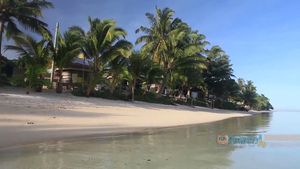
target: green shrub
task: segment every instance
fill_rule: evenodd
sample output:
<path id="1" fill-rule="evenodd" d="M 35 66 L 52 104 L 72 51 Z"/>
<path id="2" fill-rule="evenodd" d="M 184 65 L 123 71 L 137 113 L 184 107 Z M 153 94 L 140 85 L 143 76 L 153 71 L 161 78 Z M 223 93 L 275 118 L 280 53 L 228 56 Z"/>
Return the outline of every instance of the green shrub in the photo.
<path id="1" fill-rule="evenodd" d="M 72 89 L 72 94 L 75 96 L 79 96 L 83 97 L 86 96 L 87 87 L 83 86 L 85 87 L 79 86 L 74 86 L 73 91 Z"/>
<path id="2" fill-rule="evenodd" d="M 152 103 L 157 103 L 162 104 L 173 105 L 174 103 L 171 98 L 170 98 L 167 96 L 163 96 L 159 94 L 150 92 L 148 92 L 142 95 L 139 95 L 135 96 L 135 100 L 140 101 L 142 101 Z"/>
<path id="3" fill-rule="evenodd" d="M 120 93 L 116 91 L 115 92 L 111 94 L 109 91 L 110 90 L 103 90 L 99 91 L 96 91 L 92 92 L 90 96 L 93 97 L 103 98 L 107 99 L 118 100 L 126 100 L 126 101 L 131 99 L 131 96 L 128 96 L 124 94 Z M 86 96 L 87 88 L 88 87 L 84 87 L 80 86 L 81 87 L 75 87 L 72 92 L 72 94 L 76 96 L 80 96 L 84 97 Z"/>
<path id="4" fill-rule="evenodd" d="M 193 99 L 187 99 L 187 101 L 180 100 L 176 100 L 175 103 L 182 105 L 195 106 L 204 107 L 208 107 L 208 103 L 204 100 L 196 99 L 191 100 Z"/>
<path id="5" fill-rule="evenodd" d="M 155 93 L 149 92 L 145 92 L 141 90 L 137 90 L 137 91 L 135 94 L 135 100 L 137 101 L 141 101 L 145 102 L 161 104 L 172 105 L 175 103 L 172 98 Z M 107 99 L 118 100 L 122 100 L 127 101 L 131 100 L 131 94 L 127 95 L 117 90 L 112 94 L 108 91 L 110 90 L 103 90 L 99 91 L 95 91 L 91 93 L 91 97 L 95 97 Z M 85 97 L 86 95 L 87 87 L 77 86 L 76 88 L 75 86 L 72 92 L 73 95 L 78 96 Z M 194 105 L 201 106 L 206 106 L 206 104 L 200 101 L 196 101 L 195 103 L 194 101 Z M 185 104 L 183 103 L 184 102 L 180 103 L 178 102 L 178 104 Z M 187 105 L 189 104 L 185 103 Z"/>
<path id="6" fill-rule="evenodd" d="M 50 79 L 45 79 L 43 80 L 43 84 L 45 87 L 46 85 L 48 89 L 51 89 L 52 87 L 52 82 L 51 84 Z"/>
<path id="7" fill-rule="evenodd" d="M 109 90 L 105 90 L 103 91 L 97 91 L 93 92 L 92 96 L 95 97 L 103 98 L 107 99 L 118 100 L 124 100 L 126 101 L 130 100 L 131 97 L 126 95 L 119 92 L 110 93 L 110 91 Z"/>
<path id="8" fill-rule="evenodd" d="M 240 108 L 240 106 L 235 103 L 227 101 L 216 100 L 214 103 L 214 107 L 217 108 L 231 110 L 239 110 Z"/>
<path id="9" fill-rule="evenodd" d="M 24 77 L 25 79 L 24 75 L 15 75 L 9 79 L 11 85 L 17 87 L 26 87 L 26 82 L 25 84 Z"/>
<path id="10" fill-rule="evenodd" d="M 192 101 L 192 105 L 195 106 L 206 107 L 210 106 L 208 104 L 205 100 L 202 100 L 196 99 Z"/>
<path id="11" fill-rule="evenodd" d="M 230 102 L 224 102 L 223 105 L 222 109 L 223 107 L 223 109 L 234 110 L 238 110 L 238 105 L 234 103 Z"/>

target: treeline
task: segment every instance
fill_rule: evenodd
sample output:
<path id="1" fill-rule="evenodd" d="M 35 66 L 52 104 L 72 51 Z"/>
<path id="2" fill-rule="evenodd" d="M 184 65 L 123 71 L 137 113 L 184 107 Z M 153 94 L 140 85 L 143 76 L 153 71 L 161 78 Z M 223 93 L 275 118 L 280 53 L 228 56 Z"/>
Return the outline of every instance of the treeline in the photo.
<path id="1" fill-rule="evenodd" d="M 89 29 L 86 31 L 77 26 L 72 26 L 63 33 L 59 32 L 55 47 L 53 36 L 47 28 L 47 24 L 40 20 L 43 9 L 53 7 L 52 3 L 42 0 L 29 1 L 11 0 L 4 0 L 0 2 L 0 7 L 6 10 L 0 10 L 1 40 L 3 34 L 14 40 L 14 45 L 6 45 L 4 50 L 14 50 L 19 56 L 18 65 L 24 68 L 25 85 L 29 88 L 34 88 L 44 85 L 49 63 L 53 61 L 56 68 L 58 68 L 60 77 L 56 89 L 62 89 L 61 81 L 63 68 L 71 63 L 73 59 L 81 55 L 89 64 L 89 74 L 73 93 L 77 95 L 107 97 L 105 98 L 140 100 L 151 102 L 189 104 L 229 109 L 247 109 L 266 110 L 273 109 L 268 98 L 257 93 L 252 81 L 236 80 L 233 71 L 228 55 L 218 46 L 209 47 L 209 43 L 204 35 L 192 29 L 189 25 L 178 18 L 174 17 L 174 11 L 168 8 L 162 9 L 157 8 L 155 14 L 145 13 L 150 25 L 140 26 L 135 32 L 140 35 L 134 45 L 141 45 L 140 50 L 133 51 L 134 44 L 126 40 L 126 31 L 118 27 L 114 20 L 101 20 L 97 18 L 88 17 Z M 33 31 L 41 35 L 42 39 L 38 40 L 22 32 L 19 26 L 25 29 Z M 1 55 L 2 79 L 6 78 L 4 73 L 7 68 L 8 61 Z M 96 90 L 99 84 L 105 84 L 103 88 Z"/>

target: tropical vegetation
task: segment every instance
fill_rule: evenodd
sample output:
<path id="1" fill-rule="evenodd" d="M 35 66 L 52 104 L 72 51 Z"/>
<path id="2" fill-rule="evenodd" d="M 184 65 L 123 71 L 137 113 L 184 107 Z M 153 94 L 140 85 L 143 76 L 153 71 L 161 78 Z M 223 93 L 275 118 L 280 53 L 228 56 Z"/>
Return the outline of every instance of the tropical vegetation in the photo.
<path id="1" fill-rule="evenodd" d="M 69 65 L 72 61 L 75 58 L 80 54 L 81 50 L 81 46 L 83 42 L 80 36 L 78 36 L 77 31 L 76 29 L 72 28 L 68 29 L 63 35 L 59 32 L 57 34 L 56 44 L 54 47 L 54 43 L 51 42 L 56 41 L 51 39 L 50 40 L 51 47 L 50 50 L 52 59 L 54 66 L 58 68 L 59 72 L 58 73 L 59 78 L 57 83 L 56 90 L 57 94 L 62 92 L 62 72 L 63 68 Z"/>
<path id="2" fill-rule="evenodd" d="M 0 3 L 0 56 L 2 56 L 2 49 L 3 33 L 9 39 L 18 34 L 22 33 L 22 28 L 21 30 L 20 25 L 23 29 L 28 30 L 42 34 L 49 33 L 47 28 L 48 24 L 44 22 L 40 19 L 43 15 L 42 10 L 53 7 L 53 3 L 43 0 L 31 0 L 33 1 L 25 0 L 1 0 Z"/>
<path id="3" fill-rule="evenodd" d="M 87 82 L 87 90 L 86 95 L 89 96 L 95 87 L 97 83 L 100 83 L 103 79 L 103 75 L 109 74 L 111 80 L 108 80 L 111 86 L 110 91 L 113 92 L 114 88 L 120 81 L 119 73 L 121 73 L 120 67 L 122 58 L 128 57 L 131 53 L 132 44 L 124 39 L 126 35 L 126 31 L 121 28 L 116 27 L 115 21 L 111 20 L 101 20 L 97 18 L 93 20 L 90 16 L 88 19 L 90 27 L 89 31 L 85 32 L 79 27 L 73 27 L 72 29 L 77 32 L 77 34 L 81 39 L 83 41 L 82 45 L 81 50 L 85 57 L 91 60 L 91 72 Z"/>
<path id="4" fill-rule="evenodd" d="M 44 82 L 43 82 L 45 74 L 47 73 L 47 67 L 48 61 L 50 54 L 50 52 L 49 47 L 50 49 L 49 41 L 44 40 L 37 41 L 31 37 L 29 36 L 23 35 L 19 35 L 14 37 L 14 39 L 15 45 L 7 45 L 6 48 L 8 50 L 14 50 L 19 56 L 19 63 L 23 64 L 25 66 L 25 70 L 24 74 L 26 78 L 25 81 L 26 82 L 28 87 L 30 88 L 34 88 L 38 91 L 40 91 L 42 87 Z"/>
<path id="5" fill-rule="evenodd" d="M 114 20 L 108 19 L 88 18 L 89 28 L 87 32 L 78 26 L 72 26 L 63 33 L 58 32 L 55 40 L 47 29 L 47 24 L 41 20 L 42 10 L 53 6 L 47 0 L 1 0 L 0 5 L 0 47 L 3 33 L 13 40 L 14 45 L 6 45 L 5 50 L 14 50 L 19 57 L 16 65 L 24 70 L 25 86 L 39 90 L 46 84 L 44 79 L 50 79 L 47 71 L 52 61 L 59 75 L 56 87 L 49 84 L 49 88 L 54 87 L 58 93 L 62 92 L 63 69 L 71 64 L 78 56 L 82 56 L 88 63 L 88 76 L 84 78 L 82 84 L 72 87 L 74 95 L 100 97 L 133 101 L 138 100 L 158 103 L 195 105 L 228 109 L 245 110 L 253 109 L 260 110 L 266 110 L 273 109 L 268 98 L 262 94 L 258 94 L 252 81 L 246 81 L 236 77 L 229 57 L 220 46 L 211 46 L 205 36 L 192 28 L 179 18 L 175 17 L 175 12 L 168 8 L 161 9 L 157 8 L 155 13 L 145 13 L 150 25 L 140 26 L 136 31 L 138 37 L 135 43 L 136 47 L 130 42 L 126 40 L 127 32 L 118 26 Z M 7 65 L 7 59 L 1 55 L 2 60 L 1 77 L 6 76 L 3 68 Z M 36 32 L 41 36 L 34 38 L 28 35 L 28 30 Z M 25 31 L 20 31 L 19 26 L 23 26 Z"/>

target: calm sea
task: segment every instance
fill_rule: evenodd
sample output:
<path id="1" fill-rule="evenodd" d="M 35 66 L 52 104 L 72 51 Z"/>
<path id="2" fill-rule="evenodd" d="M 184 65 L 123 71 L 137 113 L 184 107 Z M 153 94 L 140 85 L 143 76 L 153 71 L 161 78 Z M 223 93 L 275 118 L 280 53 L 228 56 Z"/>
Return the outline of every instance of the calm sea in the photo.
<path id="1" fill-rule="evenodd" d="M 202 168 L 209 169 L 264 169 L 268 168 L 273 169 L 300 169 L 300 142 L 297 138 L 300 134 L 300 113 L 296 112 L 275 112 L 256 115 L 251 117 L 235 118 L 213 123 L 159 130 L 149 130 L 147 133 L 105 138 L 95 138 L 87 140 L 68 142 L 60 141 L 53 143 L 43 143 L 0 151 L 0 168 L 3 169 L 143 169 L 198 169 Z M 219 135 L 234 136 L 263 136 L 262 144 L 229 144 L 221 145 L 216 142 Z M 276 136 L 268 139 L 269 136 Z"/>

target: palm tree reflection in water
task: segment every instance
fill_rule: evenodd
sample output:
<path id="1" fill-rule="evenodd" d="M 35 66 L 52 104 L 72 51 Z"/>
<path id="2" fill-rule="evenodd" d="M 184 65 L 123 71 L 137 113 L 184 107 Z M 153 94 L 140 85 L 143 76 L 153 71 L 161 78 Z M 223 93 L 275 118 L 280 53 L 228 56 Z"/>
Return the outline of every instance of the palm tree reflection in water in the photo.
<path id="1" fill-rule="evenodd" d="M 225 133 L 229 135 L 248 133 L 259 133 L 264 131 L 268 126 L 271 118 L 270 114 L 260 114 L 252 117 L 236 118 L 213 123 L 167 129 L 151 130 L 143 134 L 140 133 L 117 137 L 110 137 L 103 139 L 93 139 L 86 141 L 69 143 L 61 141 L 53 144 L 45 143 L 7 151 L 0 154 L 0 167 L 7 166 L 4 168 L 43 168 L 47 167 L 56 168 L 128 168 L 132 169 L 137 168 L 193 168 L 197 169 L 202 168 L 229 168 L 233 163 L 229 156 L 237 147 L 230 145 L 217 145 L 216 138 L 219 133 Z"/>

